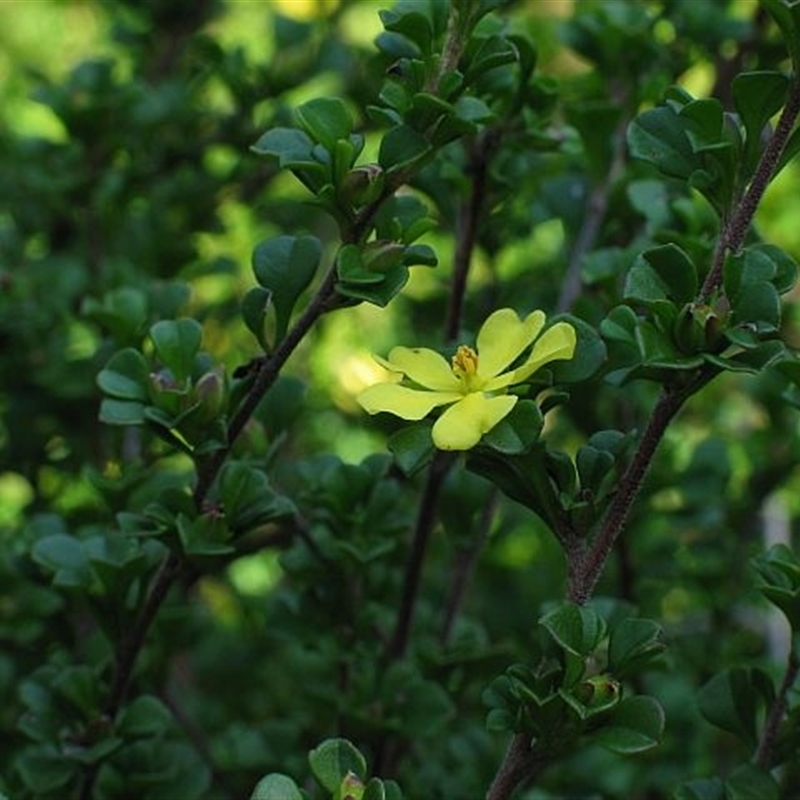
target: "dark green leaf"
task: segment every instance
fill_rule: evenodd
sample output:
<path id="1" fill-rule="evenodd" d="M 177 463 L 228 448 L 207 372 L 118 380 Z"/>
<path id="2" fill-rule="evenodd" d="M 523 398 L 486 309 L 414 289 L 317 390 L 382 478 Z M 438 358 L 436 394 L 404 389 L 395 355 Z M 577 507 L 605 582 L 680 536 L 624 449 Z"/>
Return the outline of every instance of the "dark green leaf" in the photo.
<path id="1" fill-rule="evenodd" d="M 97 377 L 97 384 L 100 389 L 113 397 L 123 400 L 147 401 L 149 396 L 149 366 L 140 352 L 131 348 L 127 348 L 114 354 Z"/>
<path id="2" fill-rule="evenodd" d="M 411 55 L 421 54 L 426 55 L 430 53 L 432 40 L 434 34 L 431 20 L 425 14 L 412 10 L 407 10 L 400 13 L 394 10 L 380 10 L 379 14 L 385 30 L 401 35 L 415 45 L 419 50 Z"/>
<path id="3" fill-rule="evenodd" d="M 309 752 L 309 763 L 313 774 L 322 787 L 328 791 L 333 792 L 337 790 L 348 773 L 352 773 L 362 780 L 366 779 L 366 762 L 361 754 L 352 743 L 344 738 L 327 739 L 316 748 Z"/>
<path id="4" fill-rule="evenodd" d="M 253 466 L 240 462 L 226 463 L 220 478 L 220 497 L 228 525 L 238 533 L 281 517 L 290 516 L 295 510 L 293 504 L 286 498 L 276 494 L 270 485 L 265 473 Z"/>
<path id="5" fill-rule="evenodd" d="M 633 674 L 662 653 L 665 647 L 661 639 L 661 627 L 651 619 L 627 618 L 613 628 L 610 635 L 608 662 L 610 671 L 618 678 L 625 678 Z"/>
<path id="6" fill-rule="evenodd" d="M 570 603 L 564 603 L 558 609 L 545 615 L 540 622 L 548 631 L 556 642 L 569 653 L 582 657 L 589 656 L 598 646 L 606 634 L 606 625 L 602 618 L 591 608 Z"/>
<path id="7" fill-rule="evenodd" d="M 430 463 L 435 453 L 431 432 L 432 422 L 421 422 L 401 429 L 391 436 L 387 443 L 387 447 L 394 456 L 398 466 L 406 476 L 411 476 Z"/>
<path id="8" fill-rule="evenodd" d="M 409 275 L 408 268 L 401 264 L 397 264 L 385 273 L 381 282 L 368 284 L 364 283 L 351 283 L 341 282 L 336 284 L 337 292 L 342 295 L 356 300 L 365 301 L 384 308 L 407 283 Z"/>
<path id="9" fill-rule="evenodd" d="M 268 352 L 270 348 L 266 339 L 265 326 L 266 315 L 271 301 L 271 291 L 258 285 L 250 289 L 245 295 L 242 301 L 242 316 L 246 326 L 256 338 L 263 349 Z"/>
<path id="10" fill-rule="evenodd" d="M 124 738 L 154 737 L 164 734 L 172 722 L 172 714 L 160 700 L 152 695 L 140 695 L 121 710 L 117 723 L 117 732 Z"/>
<path id="11" fill-rule="evenodd" d="M 169 369 L 177 382 L 182 383 L 190 377 L 193 371 L 202 336 L 202 327 L 196 320 L 186 318 L 177 320 L 163 320 L 156 323 L 150 328 L 149 334 L 154 345 L 157 356 L 163 365 Z"/>
<path id="12" fill-rule="evenodd" d="M 253 255 L 253 269 L 258 283 L 270 292 L 276 315 L 276 342 L 282 340 L 286 333 L 293 308 L 302 293 L 312 280 L 319 264 L 322 250 L 319 240 L 312 236 L 290 236 L 284 235 L 261 242 L 255 249 Z"/>
<path id="13" fill-rule="evenodd" d="M 249 800 L 303 800 L 303 796 L 296 784 L 292 779 L 284 775 L 276 773 L 271 773 L 260 780 L 251 794 Z"/>
<path id="14" fill-rule="evenodd" d="M 294 112 L 299 123 L 312 138 L 330 152 L 334 151 L 337 140 L 348 138 L 352 132 L 353 122 L 351 115 L 343 101 L 337 98 L 315 98 L 298 107 Z"/>
<path id="15" fill-rule="evenodd" d="M 800 72 L 800 4 L 793 0 L 760 0 L 762 5 L 772 16 L 780 29 L 792 62 L 794 73 Z"/>
<path id="16" fill-rule="evenodd" d="M 517 402 L 509 415 L 482 437 L 481 444 L 489 447 L 501 453 L 510 454 L 518 454 L 529 450 L 539 439 L 544 423 L 542 413 L 538 405 L 533 400 L 522 400 Z"/>
<path id="17" fill-rule="evenodd" d="M 185 553 L 192 556 L 217 556 L 234 552 L 234 548 L 230 545 L 231 532 L 222 516 L 216 513 L 209 512 L 192 519 L 180 513 L 176 519 L 178 535 Z"/>
<path id="18" fill-rule="evenodd" d="M 648 161 L 654 165 L 665 175 L 683 179 L 688 179 L 699 165 L 679 117 L 670 107 L 660 107 L 643 112 L 630 124 L 627 135 L 631 156 Z"/>
<path id="19" fill-rule="evenodd" d="M 764 680 L 758 671 L 741 668 L 734 668 L 718 673 L 701 688 L 698 697 L 698 704 L 701 712 L 708 721 L 739 738 L 747 747 L 755 747 L 757 743 L 757 716 L 760 697 L 764 690 Z"/>
<path id="20" fill-rule="evenodd" d="M 667 299 L 680 304 L 691 302 L 695 298 L 698 288 L 698 278 L 696 268 L 686 253 L 674 244 L 668 244 L 643 252 L 633 265 L 626 279 L 625 297 L 649 305 L 655 301 Z"/>
<path id="21" fill-rule="evenodd" d="M 405 169 L 424 158 L 431 152 L 432 148 L 428 141 L 422 134 L 406 125 L 401 125 L 388 131 L 381 141 L 378 160 L 382 168 L 389 174 Z"/>
<path id="22" fill-rule="evenodd" d="M 752 764 L 743 764 L 735 768 L 725 783 L 726 800 L 779 800 L 784 797 L 778 784 L 771 775 Z"/>
<path id="23" fill-rule="evenodd" d="M 88 589 L 92 582 L 92 573 L 89 563 L 87 554 L 80 540 L 65 534 L 54 534 L 43 538 L 36 542 L 31 552 L 34 561 L 54 574 L 53 581 L 55 585 L 70 587 L 81 587 Z"/>
<path id="24" fill-rule="evenodd" d="M 680 786 L 674 794 L 673 800 L 725 800 L 725 795 L 724 786 L 721 780 L 717 777 L 709 779 L 699 779 L 688 782 Z"/>
<path id="25" fill-rule="evenodd" d="M 623 700 L 615 710 L 609 724 L 599 729 L 592 737 L 592 741 L 616 753 L 629 754 L 640 752 L 653 748 L 659 743 L 663 734 L 665 718 L 663 709 L 654 698 L 647 696 L 634 696 Z"/>
<path id="26" fill-rule="evenodd" d="M 763 130 L 770 120 L 780 109 L 783 105 L 789 83 L 788 78 L 782 73 L 772 71 L 743 72 L 735 76 L 731 85 L 732 99 L 746 132 L 745 154 L 746 163 L 751 170 L 755 165 L 760 154 Z"/>
<path id="27" fill-rule="evenodd" d="M 308 169 L 324 174 L 325 168 L 313 155 L 314 142 L 302 131 L 295 128 L 274 128 L 263 134 L 252 148 L 256 153 L 273 157 L 278 159 L 278 163 L 281 168 L 296 169 Z"/>
<path id="28" fill-rule="evenodd" d="M 574 356 L 570 359 L 552 362 L 546 368 L 551 372 L 554 384 L 558 385 L 584 382 L 595 375 L 607 359 L 607 350 L 605 344 L 594 326 L 571 314 L 559 314 L 550 319 L 551 325 L 562 320 L 572 325 L 576 332 L 576 346 Z"/>

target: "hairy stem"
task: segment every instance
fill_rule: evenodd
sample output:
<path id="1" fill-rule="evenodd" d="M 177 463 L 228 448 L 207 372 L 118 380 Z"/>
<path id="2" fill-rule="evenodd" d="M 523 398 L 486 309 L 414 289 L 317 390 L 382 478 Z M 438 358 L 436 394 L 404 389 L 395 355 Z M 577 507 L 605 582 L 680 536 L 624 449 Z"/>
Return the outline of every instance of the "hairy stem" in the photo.
<path id="1" fill-rule="evenodd" d="M 486 800 L 508 800 L 519 785 L 533 779 L 544 765 L 540 758 L 531 752 L 529 737 L 524 734 L 517 733 L 512 737 L 503 762 L 494 779 L 486 795 Z"/>
<path id="2" fill-rule="evenodd" d="M 665 390 L 653 411 L 636 452 L 621 480 L 619 488 L 588 552 L 577 562 L 571 561 L 568 595 L 572 601 L 583 603 L 589 599 L 615 542 L 623 531 L 632 505 L 639 492 L 646 473 L 665 430 L 685 401 L 717 373 L 705 367 L 684 387 Z M 743 244 L 759 203 L 773 174 L 800 111 L 800 81 L 794 79 L 791 84 L 787 101 L 772 138 L 764 150 L 749 187 L 729 219 L 725 220 L 718 241 L 713 262 L 699 295 L 699 300 L 707 300 L 720 288 L 726 252 L 737 252 Z"/>
<path id="3" fill-rule="evenodd" d="M 682 387 L 666 389 L 662 394 L 651 414 L 635 453 L 620 481 L 617 491 L 588 550 L 579 561 L 569 563 L 568 600 L 582 604 L 590 598 L 615 543 L 624 529 L 632 506 L 638 494 L 658 446 L 667 428 L 686 400 L 717 374 L 717 369 L 704 368 Z"/>
<path id="4" fill-rule="evenodd" d="M 773 175 L 800 113 L 800 78 L 794 77 L 791 82 L 786 102 L 773 134 L 763 152 L 748 188 L 720 235 L 711 269 L 707 275 L 700 294 L 701 300 L 706 301 L 718 290 L 722 282 L 722 270 L 727 252 L 735 253 L 740 250 L 759 204 Z"/>

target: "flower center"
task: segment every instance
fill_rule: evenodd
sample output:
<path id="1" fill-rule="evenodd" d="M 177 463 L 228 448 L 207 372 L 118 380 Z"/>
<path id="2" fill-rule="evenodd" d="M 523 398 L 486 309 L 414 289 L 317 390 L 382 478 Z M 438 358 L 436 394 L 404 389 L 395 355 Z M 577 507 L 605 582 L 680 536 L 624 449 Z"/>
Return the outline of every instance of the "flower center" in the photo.
<path id="1" fill-rule="evenodd" d="M 454 373 L 462 382 L 467 391 L 477 391 L 481 382 L 477 375 L 478 363 L 478 355 L 471 347 L 464 345 L 460 345 L 452 359 L 452 369 Z"/>

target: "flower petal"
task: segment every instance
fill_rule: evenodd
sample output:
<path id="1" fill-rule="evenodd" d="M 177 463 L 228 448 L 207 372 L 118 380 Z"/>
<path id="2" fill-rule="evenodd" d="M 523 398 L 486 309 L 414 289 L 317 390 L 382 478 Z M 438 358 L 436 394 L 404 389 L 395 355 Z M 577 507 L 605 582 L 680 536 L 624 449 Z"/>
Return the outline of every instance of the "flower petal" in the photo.
<path id="1" fill-rule="evenodd" d="M 391 383 L 382 383 L 367 388 L 357 398 L 358 403 L 370 414 L 375 414 L 381 412 L 387 412 L 408 420 L 419 420 L 426 416 L 433 408 L 460 400 L 464 395 L 454 392 L 438 392 L 417 390 Z"/>
<path id="2" fill-rule="evenodd" d="M 515 395 L 505 395 L 497 397 L 487 397 L 482 393 L 478 392 L 467 395 L 445 411 L 433 426 L 432 435 L 435 446 L 442 450 L 468 450 L 476 445 L 484 434 L 490 430 L 509 414 L 518 399 Z"/>
<path id="3" fill-rule="evenodd" d="M 486 319 L 477 336 L 478 374 L 485 378 L 490 378 L 497 375 L 518 357 L 534 340 L 544 326 L 546 318 L 542 311 L 534 311 L 522 321 L 513 309 L 505 308 L 494 312 Z"/>
<path id="4" fill-rule="evenodd" d="M 574 327 L 566 322 L 559 322 L 547 330 L 536 342 L 529 357 L 523 365 L 510 373 L 513 377 L 512 383 L 518 383 L 524 380 L 545 364 L 557 360 L 567 360 L 573 357 L 576 345 L 576 333 Z"/>
<path id="5" fill-rule="evenodd" d="M 425 388 L 442 391 L 458 391 L 460 383 L 446 359 L 435 351 L 425 348 L 394 347 L 390 352 L 385 366 L 390 369 L 404 373 L 409 379 Z"/>

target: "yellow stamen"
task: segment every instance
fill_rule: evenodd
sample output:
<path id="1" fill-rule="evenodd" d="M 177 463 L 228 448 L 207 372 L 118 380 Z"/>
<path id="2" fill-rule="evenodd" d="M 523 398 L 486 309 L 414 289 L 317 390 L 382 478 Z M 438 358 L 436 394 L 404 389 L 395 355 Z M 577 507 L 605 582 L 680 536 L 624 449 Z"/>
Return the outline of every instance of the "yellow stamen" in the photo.
<path id="1" fill-rule="evenodd" d="M 464 345 L 460 345 L 452 359 L 452 368 L 454 373 L 459 377 L 464 377 L 469 378 L 473 376 L 477 373 L 478 363 L 478 355 L 471 347 Z"/>

